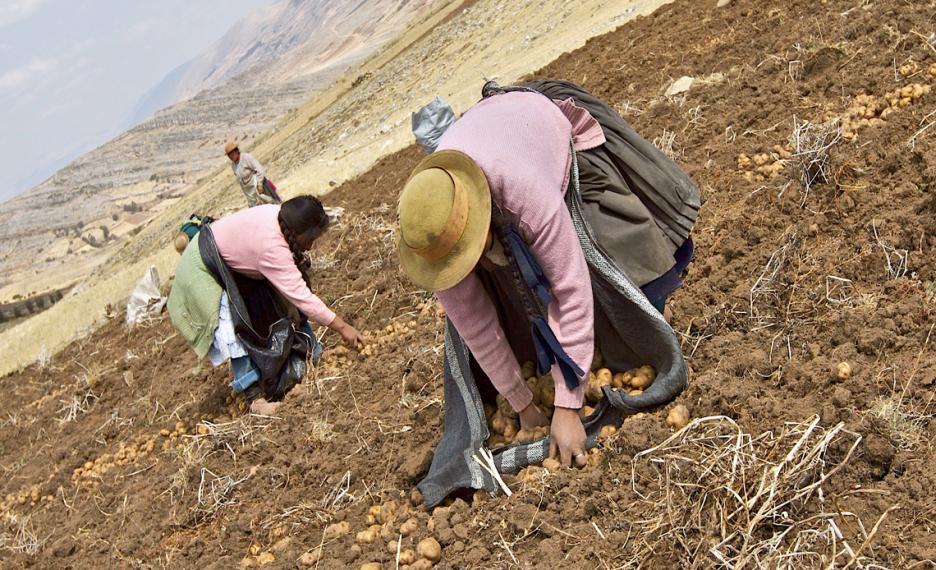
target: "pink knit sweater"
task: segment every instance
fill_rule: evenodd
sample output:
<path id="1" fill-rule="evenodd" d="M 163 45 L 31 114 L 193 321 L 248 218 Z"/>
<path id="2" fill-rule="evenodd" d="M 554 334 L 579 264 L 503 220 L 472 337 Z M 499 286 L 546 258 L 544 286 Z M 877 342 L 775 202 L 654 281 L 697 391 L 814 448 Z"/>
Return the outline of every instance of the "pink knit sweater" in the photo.
<path id="1" fill-rule="evenodd" d="M 288 300 L 294 304 L 307 318 L 321 325 L 330 325 L 336 316 L 306 285 L 293 259 L 292 254 L 281 232 L 278 222 L 279 205 L 270 204 L 244 209 L 224 217 L 210 224 L 221 256 L 231 269 L 253 278 L 265 278 Z"/>
<path id="2" fill-rule="evenodd" d="M 564 202 L 571 164 L 570 140 L 577 151 L 596 147 L 606 142 L 601 127 L 593 117 L 570 100 L 556 102 L 536 93 L 512 92 L 491 97 L 476 104 L 451 126 L 442 138 L 438 149 L 459 150 L 473 158 L 486 175 L 494 201 L 522 235 L 550 281 L 553 299 L 548 308 L 548 322 L 568 355 L 586 372 L 591 365 L 594 342 L 593 300 L 589 273 L 583 253 Z M 515 410 L 521 410 L 531 403 L 532 394 L 521 376 L 520 366 L 504 335 L 491 301 L 477 276 L 473 272 L 456 286 L 436 294 L 449 317 L 482 368 Z M 555 406 L 581 408 L 585 383 L 574 390 L 567 389 L 558 366 L 554 365 L 551 373 L 555 381 Z"/>

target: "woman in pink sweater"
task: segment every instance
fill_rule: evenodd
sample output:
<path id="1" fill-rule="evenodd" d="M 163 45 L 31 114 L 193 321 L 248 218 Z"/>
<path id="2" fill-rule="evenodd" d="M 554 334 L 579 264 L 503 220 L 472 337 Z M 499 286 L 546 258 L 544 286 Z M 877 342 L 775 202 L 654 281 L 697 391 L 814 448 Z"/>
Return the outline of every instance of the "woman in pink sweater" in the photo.
<path id="1" fill-rule="evenodd" d="M 312 291 L 309 275 L 310 265 L 306 252 L 328 227 L 328 218 L 319 200 L 310 196 L 298 196 L 279 205 L 264 205 L 242 210 L 212 222 L 209 226 L 210 242 L 220 259 L 204 249 L 204 236 L 193 239 L 183 253 L 177 268 L 175 284 L 170 294 L 169 309 L 173 322 L 200 357 L 208 356 L 216 366 L 230 359 L 234 375 L 231 388 L 246 395 L 254 413 L 269 414 L 277 407 L 260 390 L 261 371 L 251 359 L 242 340 L 235 331 L 235 321 L 244 319 L 231 299 L 232 291 L 224 291 L 223 273 L 231 272 L 268 283 L 289 304 L 299 311 L 305 319 L 337 331 L 346 344 L 356 349 L 364 341 L 357 330 L 338 316 Z M 316 360 L 321 349 L 307 324 L 299 331 L 310 337 L 312 359 Z M 247 312 L 253 312 L 249 299 L 245 299 Z M 257 333 L 266 336 L 266 329 Z"/>
<path id="2" fill-rule="evenodd" d="M 578 412 L 583 405 L 584 381 L 593 357 L 595 324 L 592 285 L 584 254 L 564 200 L 576 153 L 596 152 L 604 158 L 606 137 L 601 123 L 571 99 L 554 100 L 528 89 L 489 96 L 473 106 L 444 133 L 435 152 L 418 165 L 399 198 L 401 266 L 415 283 L 436 294 L 452 323 L 487 377 L 519 416 L 522 429 L 550 424 L 537 405 L 521 373 L 520 361 L 539 359 L 540 374 L 548 364 L 555 383 L 555 410 L 551 421 L 550 454 L 566 465 L 584 465 L 586 434 Z M 623 260 L 619 262 L 640 287 L 672 269 L 676 247 L 667 241 L 640 200 L 629 191 L 620 174 L 611 168 L 611 179 L 601 180 L 585 207 L 587 212 L 598 212 L 612 200 L 627 203 L 629 220 L 612 220 L 611 239 L 623 227 Z M 533 322 L 532 332 L 517 321 Z"/>

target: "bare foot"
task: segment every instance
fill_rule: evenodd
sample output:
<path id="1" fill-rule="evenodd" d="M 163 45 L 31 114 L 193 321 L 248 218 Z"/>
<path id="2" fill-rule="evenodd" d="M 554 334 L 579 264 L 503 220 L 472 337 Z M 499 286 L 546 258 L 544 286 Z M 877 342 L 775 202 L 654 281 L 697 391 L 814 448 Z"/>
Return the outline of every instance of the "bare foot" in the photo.
<path id="1" fill-rule="evenodd" d="M 254 414 L 270 416 L 268 415 L 273 415 L 282 404 L 281 402 L 269 402 L 263 398 L 256 398 L 250 405 L 250 412 Z"/>
<path id="2" fill-rule="evenodd" d="M 542 426 L 549 426 L 550 422 L 543 413 L 539 410 L 535 404 L 531 403 L 523 410 L 518 413 L 522 429 L 529 430 Z"/>

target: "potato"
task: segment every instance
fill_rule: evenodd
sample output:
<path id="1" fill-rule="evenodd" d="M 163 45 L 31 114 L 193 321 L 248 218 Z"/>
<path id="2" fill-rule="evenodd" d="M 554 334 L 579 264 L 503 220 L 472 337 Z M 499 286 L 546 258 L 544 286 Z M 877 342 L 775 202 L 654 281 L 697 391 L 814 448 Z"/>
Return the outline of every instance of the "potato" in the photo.
<path id="1" fill-rule="evenodd" d="M 381 570 L 382 564 L 378 562 L 369 562 L 361 565 L 359 570 Z"/>
<path id="2" fill-rule="evenodd" d="M 534 440 L 534 433 L 532 430 L 520 429 L 514 438 L 514 442 L 521 443 L 528 443 Z"/>
<path id="3" fill-rule="evenodd" d="M 599 434 L 599 438 L 603 439 L 607 439 L 611 437 L 617 433 L 617 427 L 613 425 L 606 425 L 601 428 Z"/>
<path id="4" fill-rule="evenodd" d="M 583 418 L 590 416 L 594 412 L 594 408 L 590 406 L 586 405 L 584 405 L 579 411 L 579 415 L 582 419 Z"/>
<path id="5" fill-rule="evenodd" d="M 514 439 L 518 432 L 518 426 L 516 422 L 508 419 L 504 427 L 503 435 L 506 441 L 510 442 Z"/>
<path id="6" fill-rule="evenodd" d="M 627 392 L 629 396 L 630 395 L 634 396 L 643 394 L 644 391 L 640 389 L 632 389 Z"/>
<path id="7" fill-rule="evenodd" d="M 537 372 L 535 364 L 532 362 L 528 361 L 524 362 L 521 368 L 521 374 L 524 379 L 528 379 L 532 377 L 536 377 L 536 372 Z"/>
<path id="8" fill-rule="evenodd" d="M 330 541 L 349 534 L 351 530 L 350 524 L 346 521 L 342 521 L 327 526 L 324 531 L 324 541 Z"/>
<path id="9" fill-rule="evenodd" d="M 405 549 L 400 552 L 399 559 L 399 565 L 410 565 L 414 563 L 417 559 L 417 555 L 413 549 Z"/>
<path id="10" fill-rule="evenodd" d="M 487 441 L 487 445 L 492 448 L 500 447 L 505 445 L 506 441 L 502 434 L 496 434 L 490 437 L 489 437 Z"/>
<path id="11" fill-rule="evenodd" d="M 554 407 L 555 393 L 555 386 L 551 382 L 547 385 L 539 385 L 538 400 L 544 407 Z"/>
<path id="12" fill-rule="evenodd" d="M 558 471 L 562 467 L 558 459 L 552 458 L 547 458 L 543 461 L 542 466 L 549 471 L 554 472 Z"/>
<path id="13" fill-rule="evenodd" d="M 391 500 L 383 504 L 377 514 L 377 519 L 380 524 L 384 525 L 395 522 L 398 506 L 396 502 Z"/>
<path id="14" fill-rule="evenodd" d="M 395 530 L 391 524 L 385 524 L 380 527 L 379 537 L 385 541 L 390 541 L 398 538 L 398 536 L 395 531 Z"/>
<path id="15" fill-rule="evenodd" d="M 507 424 L 508 420 L 501 415 L 499 410 L 491 419 L 490 426 L 492 431 L 497 434 L 503 435 Z"/>
<path id="16" fill-rule="evenodd" d="M 614 377 L 608 369 L 601 369 L 596 373 L 590 374 L 587 387 L 586 388 L 586 398 L 591 402 L 599 402 L 603 397 L 602 387 L 606 385 L 610 385 Z"/>
<path id="17" fill-rule="evenodd" d="M 379 536 L 381 528 L 379 525 L 372 525 L 367 529 L 357 533 L 355 541 L 359 544 L 370 544 L 376 541 Z"/>
<path id="18" fill-rule="evenodd" d="M 517 475 L 517 479 L 521 482 L 526 483 L 538 481 L 541 477 L 543 469 L 539 467 L 531 465 L 523 469 L 521 469 Z"/>
<path id="19" fill-rule="evenodd" d="M 839 362 L 836 368 L 836 376 L 839 381 L 844 381 L 849 379 L 852 373 L 852 367 L 847 361 Z"/>
<path id="20" fill-rule="evenodd" d="M 666 420 L 667 425 L 677 430 L 684 428 L 689 423 L 690 415 L 688 410 L 685 405 L 679 404 L 672 408 L 667 415 Z"/>
<path id="21" fill-rule="evenodd" d="M 418 530 L 419 526 L 417 519 L 413 518 L 408 518 L 400 527 L 400 534 L 405 537 L 415 534 Z"/>
<path id="22" fill-rule="evenodd" d="M 596 448 L 592 448 L 588 453 L 586 459 L 586 467 L 596 467 L 600 464 L 602 456 L 600 450 Z"/>
<path id="23" fill-rule="evenodd" d="M 539 388 L 537 378 L 532 377 L 525 380 L 526 384 L 533 396 L 533 403 L 539 403 Z"/>
<path id="24" fill-rule="evenodd" d="M 257 561 L 261 567 L 270 564 L 276 560 L 274 554 L 270 552 L 261 552 L 257 557 Z"/>
<path id="25" fill-rule="evenodd" d="M 280 553 L 284 551 L 289 548 L 292 543 L 292 537 L 283 537 L 278 540 L 271 546 L 270 550 L 275 553 Z"/>
<path id="26" fill-rule="evenodd" d="M 441 546 L 435 538 L 431 537 L 427 537 L 417 544 L 416 551 L 418 555 L 434 563 L 439 561 L 441 558 Z"/>
<path id="27" fill-rule="evenodd" d="M 409 570 L 430 570 L 433 566 L 434 563 L 432 561 L 425 559 L 420 559 L 409 565 Z"/>
<path id="28" fill-rule="evenodd" d="M 622 389 L 626 385 L 630 384 L 630 378 L 627 374 L 622 372 L 617 372 L 619 373 L 614 374 L 612 380 L 612 387 L 616 389 Z"/>
<path id="29" fill-rule="evenodd" d="M 317 565 L 321 557 L 322 553 L 321 549 L 317 548 L 314 550 L 303 554 L 298 558 L 298 563 L 300 566 L 309 567 Z"/>

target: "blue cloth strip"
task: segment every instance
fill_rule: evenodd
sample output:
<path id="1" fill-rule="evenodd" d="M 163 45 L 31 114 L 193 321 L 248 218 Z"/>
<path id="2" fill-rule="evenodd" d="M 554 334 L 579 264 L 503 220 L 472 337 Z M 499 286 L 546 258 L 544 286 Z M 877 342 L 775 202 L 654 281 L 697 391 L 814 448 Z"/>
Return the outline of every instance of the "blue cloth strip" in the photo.
<path id="1" fill-rule="evenodd" d="M 536 354 L 538 374 L 543 375 L 549 372 L 553 363 L 558 364 L 568 389 L 576 389 L 585 373 L 571 358 L 566 352 L 550 327 L 545 317 L 541 315 L 536 315 L 531 318 L 532 337 Z M 518 266 L 525 285 L 535 293 L 546 310 L 552 299 L 549 282 L 542 269 L 522 238 L 513 226 L 507 226 L 505 234 L 511 253 Z"/>
<path id="2" fill-rule="evenodd" d="M 528 248 L 524 240 L 512 226 L 508 226 L 505 233 L 511 251 L 518 265 L 525 283 L 536 295 L 544 307 L 548 307 L 552 299 L 550 291 L 550 284 L 542 269 Z"/>

